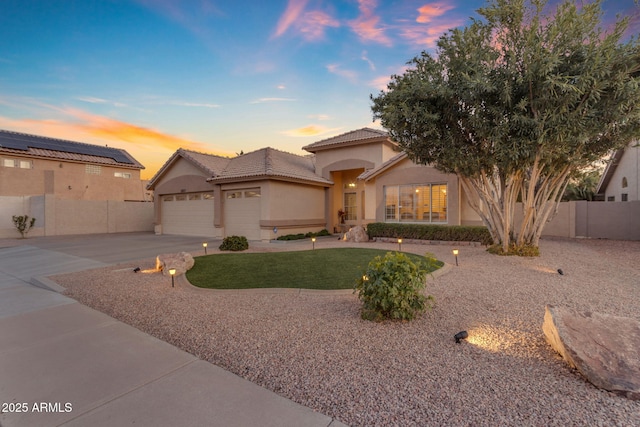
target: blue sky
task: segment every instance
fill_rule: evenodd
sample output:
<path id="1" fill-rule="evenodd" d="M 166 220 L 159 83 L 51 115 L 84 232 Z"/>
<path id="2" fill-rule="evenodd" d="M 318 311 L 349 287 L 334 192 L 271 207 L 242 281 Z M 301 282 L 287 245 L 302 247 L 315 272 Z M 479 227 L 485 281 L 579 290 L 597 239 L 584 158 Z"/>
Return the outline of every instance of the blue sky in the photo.
<path id="1" fill-rule="evenodd" d="M 438 37 L 450 28 L 466 25 L 484 0 L 423 1 L 344 0 L 340 1 L 313 0 L 251 1 L 179 0 L 3 0 L 0 15 L 0 128 L 123 148 L 147 167 L 142 176 L 149 178 L 178 147 L 231 156 L 268 146 L 299 154 L 304 145 L 361 127 L 379 127 L 372 120 L 369 96 L 385 88 L 391 74 L 403 73 L 406 62 L 424 50 L 432 50 Z M 630 34 L 639 34 L 640 22 L 634 0 L 607 0 L 604 4 L 607 22 L 615 19 L 616 12 L 633 16 Z"/>

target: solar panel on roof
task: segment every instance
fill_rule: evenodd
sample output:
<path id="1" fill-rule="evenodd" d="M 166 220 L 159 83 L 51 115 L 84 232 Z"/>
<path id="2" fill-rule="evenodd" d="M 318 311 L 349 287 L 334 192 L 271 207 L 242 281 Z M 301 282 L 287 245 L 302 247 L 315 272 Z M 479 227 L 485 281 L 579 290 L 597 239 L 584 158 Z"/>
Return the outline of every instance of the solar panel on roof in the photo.
<path id="1" fill-rule="evenodd" d="M 27 151 L 30 147 L 49 150 L 56 151 L 89 155 L 114 159 L 117 163 L 135 164 L 126 154 L 119 150 L 113 148 L 62 140 L 4 131 L 0 131 L 0 147 L 8 148 Z"/>

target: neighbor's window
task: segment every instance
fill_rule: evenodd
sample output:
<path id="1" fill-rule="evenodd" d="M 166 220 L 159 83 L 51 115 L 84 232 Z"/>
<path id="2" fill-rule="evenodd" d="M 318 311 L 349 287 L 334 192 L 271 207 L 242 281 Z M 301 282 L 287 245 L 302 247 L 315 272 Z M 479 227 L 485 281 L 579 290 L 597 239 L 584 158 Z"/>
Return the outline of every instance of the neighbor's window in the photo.
<path id="1" fill-rule="evenodd" d="M 357 201 L 356 193 L 344 193 L 345 220 L 357 220 Z"/>
<path id="2" fill-rule="evenodd" d="M 626 177 L 623 177 L 622 180 L 622 188 L 624 188 L 628 187 L 628 182 Z"/>
<path id="3" fill-rule="evenodd" d="M 448 217 L 447 212 L 447 184 L 413 184 L 411 185 L 385 186 L 384 191 L 385 215 L 385 221 L 392 222 L 433 222 L 440 223 L 447 222 Z"/>
<path id="4" fill-rule="evenodd" d="M 3 159 L 2 161 L 2 165 L 5 167 L 15 167 L 15 160 L 13 159 Z"/>
<path id="5" fill-rule="evenodd" d="M 118 172 L 114 172 L 114 176 L 118 178 L 122 178 L 129 179 L 131 178 L 131 173 Z"/>
<path id="6" fill-rule="evenodd" d="M 99 175 L 101 174 L 101 166 L 97 165 L 86 164 L 85 166 L 85 170 L 86 174 L 90 174 Z"/>
<path id="7" fill-rule="evenodd" d="M 628 201 L 628 194 L 626 193 L 622 193 L 621 196 L 621 201 L 625 202 Z"/>
<path id="8" fill-rule="evenodd" d="M 607 201 L 612 202 L 616 201 L 615 200 L 615 196 L 608 196 L 607 199 Z"/>
<path id="9" fill-rule="evenodd" d="M 23 169 L 31 169 L 32 167 L 32 162 L 30 161 L 24 160 L 20 160 L 19 163 L 19 167 Z"/>

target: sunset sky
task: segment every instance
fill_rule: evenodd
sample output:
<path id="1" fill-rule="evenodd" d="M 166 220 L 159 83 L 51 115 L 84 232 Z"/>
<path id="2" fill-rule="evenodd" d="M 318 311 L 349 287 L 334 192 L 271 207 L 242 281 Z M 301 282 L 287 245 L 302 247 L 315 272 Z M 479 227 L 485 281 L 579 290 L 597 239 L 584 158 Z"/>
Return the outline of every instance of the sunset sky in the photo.
<path id="1" fill-rule="evenodd" d="M 0 11 L 0 129 L 16 131 L 122 148 L 147 167 L 142 176 L 149 179 L 178 147 L 228 156 L 269 146 L 301 155 L 303 145 L 365 126 L 373 127 L 369 96 L 385 88 L 391 74 L 402 74 L 406 62 L 424 50 L 432 51 L 436 41 L 447 29 L 468 24 L 476 9 L 486 4 L 481 0 L 423 1 L 341 0 L 280 0 L 258 1 L 175 0 L 2 0 Z M 613 22 L 617 13 L 633 16 L 629 34 L 639 34 L 640 20 L 634 0 L 605 0 L 606 22 Z"/>

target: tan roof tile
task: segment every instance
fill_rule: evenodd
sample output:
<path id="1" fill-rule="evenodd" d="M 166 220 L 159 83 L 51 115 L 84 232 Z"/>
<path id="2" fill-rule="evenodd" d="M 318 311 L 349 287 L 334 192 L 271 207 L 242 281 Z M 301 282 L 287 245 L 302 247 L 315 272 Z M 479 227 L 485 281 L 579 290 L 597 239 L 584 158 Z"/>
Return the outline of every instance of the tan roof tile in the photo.
<path id="1" fill-rule="evenodd" d="M 386 132 L 369 128 L 364 128 L 352 131 L 333 137 L 319 141 L 303 147 L 303 149 L 310 152 L 314 152 L 318 150 L 326 149 L 341 145 L 351 145 L 361 143 L 366 143 L 372 140 L 383 139 L 389 138 Z"/>

